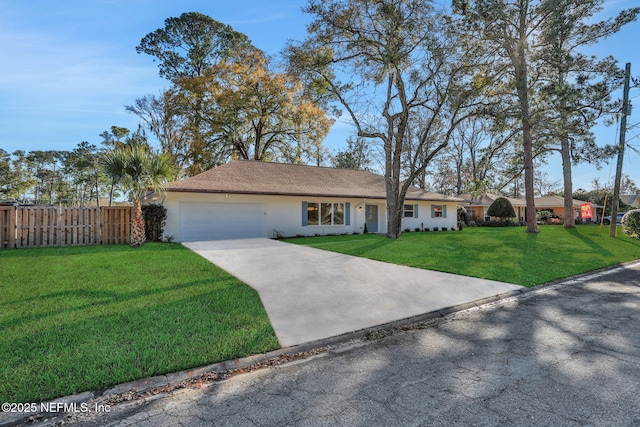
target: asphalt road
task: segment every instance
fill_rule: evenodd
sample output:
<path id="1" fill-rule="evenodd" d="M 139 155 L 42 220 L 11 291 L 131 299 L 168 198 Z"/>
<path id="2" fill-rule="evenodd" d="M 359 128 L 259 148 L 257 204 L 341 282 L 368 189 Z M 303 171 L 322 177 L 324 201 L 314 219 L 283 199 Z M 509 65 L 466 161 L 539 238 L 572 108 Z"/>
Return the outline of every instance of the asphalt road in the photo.
<path id="1" fill-rule="evenodd" d="M 381 338 L 354 342 L 310 359 L 233 377 L 227 380 L 111 407 L 110 413 L 76 415 L 67 421 L 77 425 L 102 426 L 385 426 L 403 425 L 436 426 L 640 426 L 640 263 L 601 276 L 551 287 L 519 299 L 459 313 Z"/>

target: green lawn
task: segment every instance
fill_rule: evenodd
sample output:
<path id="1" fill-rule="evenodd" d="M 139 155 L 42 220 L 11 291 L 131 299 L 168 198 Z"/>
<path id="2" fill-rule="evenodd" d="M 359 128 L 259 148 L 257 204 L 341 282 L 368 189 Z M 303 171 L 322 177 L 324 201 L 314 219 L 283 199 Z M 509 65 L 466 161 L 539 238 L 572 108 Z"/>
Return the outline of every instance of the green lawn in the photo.
<path id="1" fill-rule="evenodd" d="M 302 238 L 288 239 L 289 242 L 342 253 L 403 265 L 501 281 L 529 286 L 543 283 L 640 258 L 640 240 L 625 237 L 619 227 L 617 238 L 609 238 L 609 229 L 593 225 L 584 225 L 572 230 L 566 230 L 560 226 L 541 226 L 539 234 L 527 234 L 524 227 L 494 228 L 466 228 L 459 232 L 404 232 L 400 240 L 392 240 L 376 234 Z"/>
<path id="2" fill-rule="evenodd" d="M 136 250 L 125 246 L 97 246 L 33 249 L 0 250 L 0 289 L 1 295 L 0 326 L 0 402 L 34 402 L 88 390 L 104 388 L 120 383 L 258 353 L 277 348 L 279 344 L 257 293 L 249 287 L 194 253 L 179 245 L 150 243 Z"/>

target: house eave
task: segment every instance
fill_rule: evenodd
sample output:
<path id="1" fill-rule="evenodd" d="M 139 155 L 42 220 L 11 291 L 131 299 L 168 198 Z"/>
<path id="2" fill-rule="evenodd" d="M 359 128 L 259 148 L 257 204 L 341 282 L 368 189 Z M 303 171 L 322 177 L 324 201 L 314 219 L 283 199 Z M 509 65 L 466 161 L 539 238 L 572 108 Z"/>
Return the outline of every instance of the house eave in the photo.
<path id="1" fill-rule="evenodd" d="M 341 195 L 325 193 L 286 192 L 251 191 L 226 190 L 220 189 L 198 189 L 176 188 L 167 188 L 166 193 L 192 193 L 215 194 L 228 194 L 251 195 L 274 196 L 309 197 L 313 197 L 349 199 L 361 199 L 382 200 L 386 200 L 386 197 L 377 195 L 351 194 L 341 194 Z M 459 203 L 463 199 L 455 200 L 432 198 L 426 198 L 406 197 L 404 201 L 430 201 L 444 203 L 444 202 Z"/>

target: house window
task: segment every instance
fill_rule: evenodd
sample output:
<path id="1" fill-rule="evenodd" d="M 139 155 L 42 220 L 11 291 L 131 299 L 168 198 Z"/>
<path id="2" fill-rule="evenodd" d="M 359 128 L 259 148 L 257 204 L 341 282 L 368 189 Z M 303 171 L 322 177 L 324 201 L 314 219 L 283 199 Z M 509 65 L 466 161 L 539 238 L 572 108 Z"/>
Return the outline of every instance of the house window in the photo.
<path id="1" fill-rule="evenodd" d="M 345 209 L 345 204 L 343 203 L 334 203 L 333 206 L 333 224 L 336 225 L 344 225 Z"/>
<path id="2" fill-rule="evenodd" d="M 306 215 L 303 214 L 303 225 L 315 226 L 320 225 L 326 226 L 337 225 L 349 225 L 348 211 L 349 207 L 349 203 L 327 203 L 303 202 L 303 213 L 305 212 L 305 205 L 306 207 Z"/>
<path id="3" fill-rule="evenodd" d="M 404 205 L 403 216 L 405 218 L 414 218 L 414 205 L 406 204 Z"/>
<path id="4" fill-rule="evenodd" d="M 307 223 L 311 225 L 317 225 L 319 221 L 319 218 L 318 203 L 308 203 L 307 206 Z"/>
<path id="5" fill-rule="evenodd" d="M 332 204 L 330 203 L 321 203 L 321 225 L 332 225 Z"/>
<path id="6" fill-rule="evenodd" d="M 431 217 L 434 218 L 446 218 L 446 206 L 444 205 L 431 205 Z"/>

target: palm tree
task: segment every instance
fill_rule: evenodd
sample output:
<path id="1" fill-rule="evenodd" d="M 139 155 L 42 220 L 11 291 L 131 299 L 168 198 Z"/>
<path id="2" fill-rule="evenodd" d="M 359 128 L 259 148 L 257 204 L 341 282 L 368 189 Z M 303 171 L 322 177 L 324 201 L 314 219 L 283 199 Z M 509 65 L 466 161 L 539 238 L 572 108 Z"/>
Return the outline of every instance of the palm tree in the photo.
<path id="1" fill-rule="evenodd" d="M 100 159 L 104 171 L 109 180 L 110 189 L 109 192 L 109 206 L 112 206 L 113 197 L 115 186 L 122 181 L 124 174 L 124 160 L 122 155 L 120 155 L 122 150 L 110 150 L 112 151 L 103 152 Z"/>
<path id="2" fill-rule="evenodd" d="M 129 195 L 129 199 L 134 202 L 134 210 L 132 220 L 130 245 L 135 248 L 145 244 L 145 226 L 141 206 L 141 201 L 148 189 L 159 192 L 164 192 L 164 184 L 175 177 L 175 167 L 171 158 L 166 154 L 153 151 L 144 146 L 134 145 L 118 148 L 106 153 L 102 158 L 102 163 L 106 170 L 115 173 L 109 175 L 113 182 L 121 185 Z"/>

